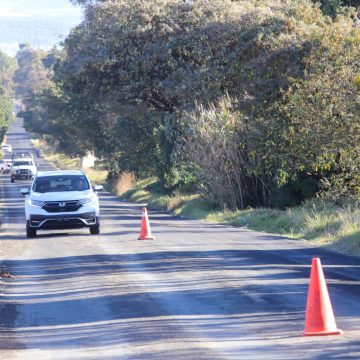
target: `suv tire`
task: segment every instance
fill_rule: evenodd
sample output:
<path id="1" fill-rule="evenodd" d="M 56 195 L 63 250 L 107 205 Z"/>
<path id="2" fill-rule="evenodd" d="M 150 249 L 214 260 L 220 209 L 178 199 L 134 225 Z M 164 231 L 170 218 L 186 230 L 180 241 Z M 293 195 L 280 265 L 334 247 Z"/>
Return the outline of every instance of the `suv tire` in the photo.
<path id="1" fill-rule="evenodd" d="M 27 238 L 35 238 L 36 236 L 36 229 L 31 228 L 29 224 L 29 221 L 27 221 L 26 226 L 26 232 Z"/>
<path id="2" fill-rule="evenodd" d="M 99 218 L 96 219 L 96 224 L 92 226 L 89 227 L 90 231 L 90 234 L 95 235 L 101 234 L 100 233 L 100 225 Z"/>

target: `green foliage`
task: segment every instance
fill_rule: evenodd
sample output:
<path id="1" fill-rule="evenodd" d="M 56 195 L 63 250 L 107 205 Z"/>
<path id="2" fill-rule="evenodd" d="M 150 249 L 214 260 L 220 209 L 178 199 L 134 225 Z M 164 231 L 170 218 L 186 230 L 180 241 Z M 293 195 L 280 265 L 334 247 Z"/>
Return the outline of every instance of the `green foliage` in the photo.
<path id="1" fill-rule="evenodd" d="M 296 82 L 284 92 L 282 100 L 277 104 L 283 119 L 283 140 L 287 145 L 281 153 L 282 158 L 287 157 L 290 161 L 283 162 L 282 167 L 289 175 L 297 174 L 297 169 L 305 169 L 310 176 L 320 182 L 325 190 L 331 186 L 331 191 L 339 195 L 360 195 L 359 178 L 357 174 L 360 163 L 359 152 L 359 135 L 360 117 L 359 92 L 356 86 L 356 76 L 360 70 L 359 64 L 356 60 L 360 55 L 360 29 L 352 27 L 352 22 L 350 18 L 339 16 L 335 23 L 315 35 L 316 46 L 306 58 L 306 70 L 304 79 Z"/>
<path id="2" fill-rule="evenodd" d="M 319 191 L 319 186 L 318 182 L 314 179 L 308 176 L 304 173 L 299 172 L 294 180 L 288 181 L 285 185 L 281 186 L 278 185 L 274 188 L 272 196 L 272 202 L 275 207 L 282 209 L 295 206 L 299 204 L 303 201 L 307 199 L 314 197 Z"/>
<path id="3" fill-rule="evenodd" d="M 331 18 L 335 18 L 336 15 L 339 10 L 342 3 L 342 1 L 340 0 L 324 0 L 320 3 L 322 3 L 322 10 L 324 14 L 333 17 Z"/>
<path id="4" fill-rule="evenodd" d="M 16 94 L 23 97 L 25 100 L 30 98 L 32 94 L 48 85 L 49 81 L 47 76 L 48 74 L 41 61 L 42 58 L 45 57 L 45 51 L 32 49 L 29 45 L 25 44 L 21 44 L 19 50 L 16 55 L 16 59 L 18 64 L 18 67 L 14 74 L 14 78 Z"/>
<path id="5" fill-rule="evenodd" d="M 223 193 L 217 202 L 222 205 L 227 204 L 230 208 L 260 205 L 246 195 L 246 191 L 250 194 L 265 194 L 260 203 L 283 207 L 294 205 L 317 193 L 330 193 L 336 196 L 359 195 L 359 177 L 357 173 L 359 166 L 359 109 L 357 78 L 359 72 L 360 38 L 360 28 L 354 27 L 351 13 L 338 16 L 335 22 L 329 21 L 315 7 L 294 7 L 292 19 L 287 19 L 285 32 L 280 36 L 274 34 L 265 40 L 266 46 L 259 46 L 258 54 L 242 62 L 242 69 L 254 69 L 237 90 L 241 93 L 241 87 L 246 96 L 236 96 L 224 107 L 222 102 L 206 108 L 200 107 L 187 118 L 187 125 L 191 131 L 189 136 L 191 158 L 197 164 L 206 184 L 210 185 L 212 196 Z M 264 185 L 263 189 L 254 187 L 258 180 Z M 226 196 L 233 197 L 234 201 L 226 200 Z M 265 88 L 260 87 L 261 82 L 266 84 Z M 275 50 L 276 58 L 271 55 Z M 241 204 L 242 192 L 244 200 Z M 310 33 L 309 26 L 313 29 Z"/>
<path id="6" fill-rule="evenodd" d="M 167 116 L 165 119 L 165 124 L 155 128 L 153 133 L 156 143 L 155 147 L 156 165 L 156 173 L 164 189 L 171 191 L 178 182 L 179 178 L 178 172 L 175 166 L 172 158 L 174 146 L 176 143 L 176 139 L 174 139 L 174 131 L 172 122 L 174 121 L 174 116 Z"/>
<path id="7" fill-rule="evenodd" d="M 360 1 L 358 0 L 320 0 L 321 6 L 321 8 L 324 14 L 333 18 L 335 18 L 339 12 L 340 14 L 344 9 L 344 7 L 354 7 L 359 9 L 360 7 Z M 319 2 L 318 0 L 314 0 L 314 4 Z"/>
<path id="8" fill-rule="evenodd" d="M 13 113 L 14 98 L 12 77 L 14 72 L 16 68 L 16 62 L 11 58 L 2 52 L 0 50 L 0 143 L 1 143 L 8 128 L 10 124 L 14 118 Z"/>
<path id="9" fill-rule="evenodd" d="M 111 1 L 76 1 L 84 5 L 84 19 L 64 41 L 64 52 L 55 58 L 48 55 L 37 56 L 25 46 L 18 54 L 19 62 L 25 58 L 25 66 L 17 75 L 21 80 L 19 92 L 28 93 L 30 69 L 35 69 L 40 86 L 31 89 L 36 96 L 27 117 L 27 123 L 71 155 L 82 154 L 90 150 L 105 159 L 111 176 L 115 179 L 119 172 L 129 171 L 140 177 L 157 175 L 164 190 L 169 191 L 194 178 L 198 189 L 221 207 L 231 209 L 265 205 L 284 207 L 298 203 L 311 196 L 327 193 L 337 196 L 360 196 L 359 157 L 359 70 L 360 28 L 353 22 L 356 14 L 352 9 L 338 7 L 337 1 L 324 2 L 323 10 L 332 5 L 331 17 L 324 15 L 320 7 L 307 0 L 236 1 L 224 0 L 201 0 L 190 2 L 171 0 L 115 0 Z M 47 74 L 53 70 L 52 84 L 43 89 L 42 75 L 45 64 Z"/>
<path id="10" fill-rule="evenodd" d="M 337 14 L 341 13 L 345 11 L 346 12 L 349 7 L 357 8 L 359 11 L 360 7 L 360 0 L 312 0 L 313 4 L 320 5 L 320 9 L 321 9 L 324 15 L 329 16 L 334 19 L 336 18 Z"/>

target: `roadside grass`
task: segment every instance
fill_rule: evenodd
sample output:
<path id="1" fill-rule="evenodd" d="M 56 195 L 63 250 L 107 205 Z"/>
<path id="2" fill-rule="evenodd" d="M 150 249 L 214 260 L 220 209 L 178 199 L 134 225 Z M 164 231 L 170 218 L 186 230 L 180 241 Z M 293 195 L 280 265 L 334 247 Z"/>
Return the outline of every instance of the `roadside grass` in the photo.
<path id="1" fill-rule="evenodd" d="M 170 195 L 166 195 L 161 193 L 147 190 L 153 185 L 157 183 L 157 179 L 152 177 L 140 180 L 136 182 L 133 188 L 127 191 L 120 196 L 121 198 L 133 201 L 142 203 L 146 203 L 149 207 L 158 209 L 160 210 L 173 211 L 177 214 L 181 215 L 181 209 L 185 206 L 187 206 L 196 200 L 200 199 L 200 195 L 196 194 L 181 194 L 177 192 Z"/>
<path id="2" fill-rule="evenodd" d="M 299 206 L 283 210 L 266 208 L 250 208 L 245 210 L 229 211 L 222 211 L 218 209 L 209 201 L 203 198 L 198 194 L 182 194 L 177 192 L 167 195 L 149 191 L 156 181 L 153 177 L 136 182 L 134 187 L 120 197 L 132 201 L 145 203 L 151 208 L 173 211 L 175 214 L 192 219 L 199 219 L 211 222 L 223 224 L 276 234 L 295 239 L 304 239 L 309 241 L 312 246 L 323 246 L 339 252 L 355 255 L 360 255 L 360 209 L 354 204 L 338 205 L 333 202 L 323 199 L 315 199 L 307 201 Z"/>
<path id="3" fill-rule="evenodd" d="M 31 139 L 32 143 L 36 148 L 40 150 L 41 156 L 49 162 L 53 164 L 56 168 L 66 170 L 72 170 L 79 169 L 80 163 L 80 158 L 70 158 L 66 155 L 61 153 L 55 153 L 52 149 L 46 142 L 39 139 Z"/>
<path id="4" fill-rule="evenodd" d="M 108 189 L 107 179 L 108 171 L 105 170 L 100 167 L 95 167 L 93 168 L 88 168 L 84 169 L 85 172 L 88 177 L 93 185 L 102 185 L 106 187 Z"/>
<path id="5" fill-rule="evenodd" d="M 71 158 L 67 155 L 60 153 L 55 153 L 50 146 L 46 142 L 39 139 L 32 139 L 32 142 L 35 147 L 40 150 L 41 156 L 49 162 L 53 164 L 56 168 L 64 170 L 76 170 L 81 169 L 81 160 L 79 157 Z M 106 181 L 108 173 L 107 171 L 101 168 L 101 166 L 97 166 L 93 168 L 87 168 L 83 170 L 89 178 L 92 184 L 100 184 L 109 187 Z"/>
<path id="6" fill-rule="evenodd" d="M 322 199 L 309 200 L 299 206 L 283 210 L 266 208 L 250 208 L 245 210 L 229 211 L 221 211 L 210 201 L 203 198 L 198 194 L 185 194 L 178 192 L 167 194 L 159 193 L 156 178 L 146 178 L 135 182 L 129 190 L 119 195 L 123 199 L 146 204 L 149 208 L 171 211 L 178 215 L 193 219 L 199 219 L 211 222 L 239 227 L 281 235 L 291 238 L 308 240 L 312 246 L 323 246 L 339 252 L 355 255 L 360 255 L 360 209 L 354 204 L 348 204 L 338 205 L 333 202 Z M 36 139 L 32 141 L 41 152 L 43 157 L 60 169 L 79 169 L 80 158 L 69 159 L 66 155 L 54 153 L 46 143 Z M 107 172 L 100 167 L 85 169 L 88 176 L 93 184 L 101 184 L 116 194 L 115 186 L 107 182 Z"/>

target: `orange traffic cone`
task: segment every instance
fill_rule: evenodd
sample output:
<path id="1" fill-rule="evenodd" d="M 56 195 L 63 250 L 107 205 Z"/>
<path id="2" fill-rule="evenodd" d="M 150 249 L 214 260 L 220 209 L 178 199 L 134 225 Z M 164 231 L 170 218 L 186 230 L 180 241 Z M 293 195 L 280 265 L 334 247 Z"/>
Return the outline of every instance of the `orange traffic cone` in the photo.
<path id="1" fill-rule="evenodd" d="M 325 280 L 321 265 L 320 258 L 313 258 L 310 279 L 310 283 L 308 293 L 306 312 L 305 327 L 304 336 L 310 336 L 333 335 L 342 334 L 343 332 L 337 328 Z"/>
<path id="2" fill-rule="evenodd" d="M 154 239 L 153 235 L 152 237 L 150 226 L 148 217 L 147 213 L 147 209 L 144 207 L 142 210 L 142 214 L 141 229 L 140 234 L 138 240 L 141 240 Z"/>

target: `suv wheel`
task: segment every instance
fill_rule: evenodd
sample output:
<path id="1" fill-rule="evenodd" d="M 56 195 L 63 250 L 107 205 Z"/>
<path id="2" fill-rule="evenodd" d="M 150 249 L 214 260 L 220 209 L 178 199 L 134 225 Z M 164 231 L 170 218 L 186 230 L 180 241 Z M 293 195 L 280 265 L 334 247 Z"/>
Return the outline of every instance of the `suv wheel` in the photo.
<path id="1" fill-rule="evenodd" d="M 26 226 L 26 232 L 27 238 L 32 238 L 36 237 L 36 229 L 31 228 L 29 224 L 29 221 L 27 221 Z"/>
<path id="2" fill-rule="evenodd" d="M 99 220 L 97 217 L 96 224 L 92 226 L 90 226 L 89 230 L 90 228 L 90 234 L 95 235 L 100 234 L 100 225 Z"/>

